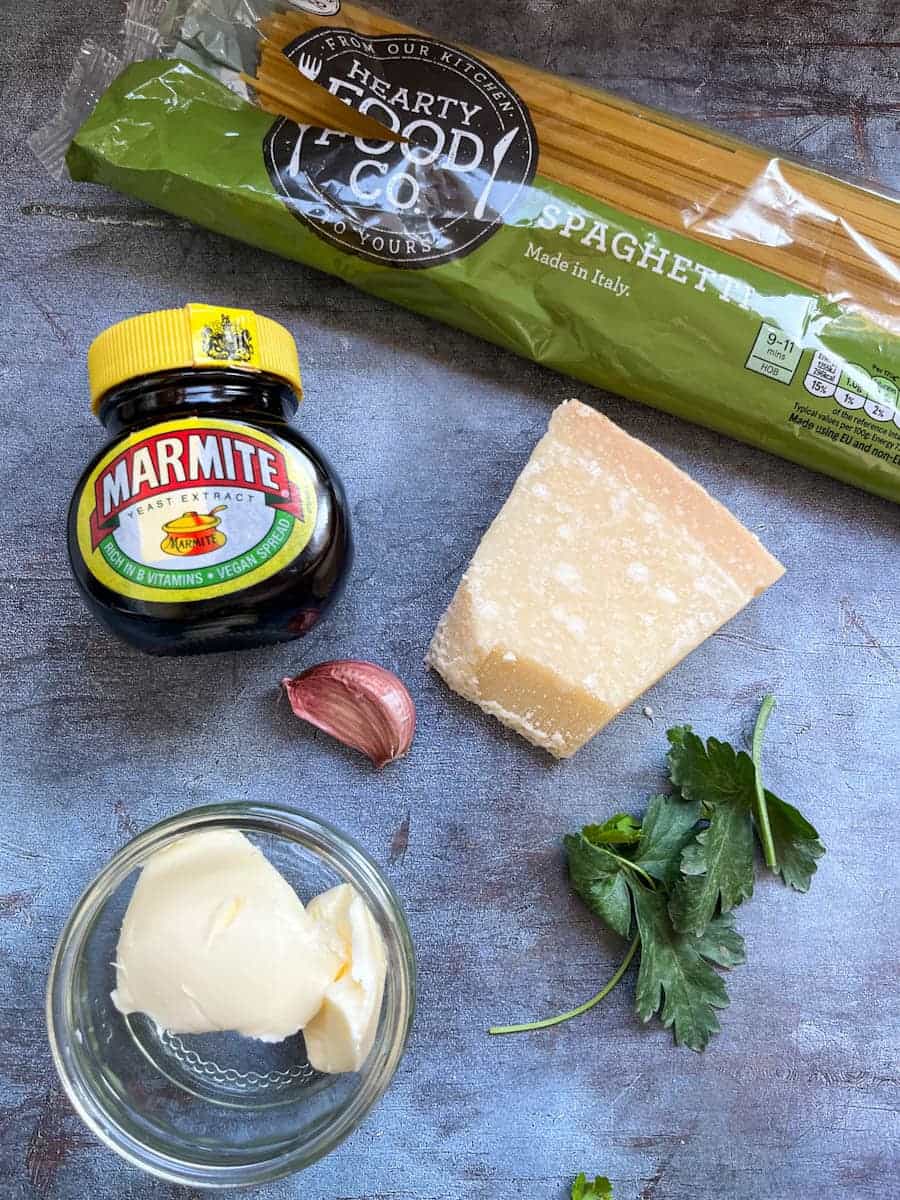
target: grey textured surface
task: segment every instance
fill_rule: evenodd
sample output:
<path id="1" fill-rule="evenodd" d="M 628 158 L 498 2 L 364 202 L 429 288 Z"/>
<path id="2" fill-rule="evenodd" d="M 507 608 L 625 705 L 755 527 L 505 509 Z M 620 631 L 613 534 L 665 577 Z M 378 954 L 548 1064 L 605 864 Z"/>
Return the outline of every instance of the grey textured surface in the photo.
<path id="1" fill-rule="evenodd" d="M 50 182 L 24 150 L 25 134 L 50 113 L 80 37 L 102 32 L 113 3 L 4 2 L 4 82 L 0 395 L 2 761 L 0 778 L 0 1195 L 18 1200 L 156 1200 L 177 1192 L 124 1166 L 83 1131 L 56 1085 L 44 1036 L 43 991 L 49 956 L 65 915 L 91 874 L 136 830 L 189 805 L 243 796 L 309 807 L 353 833 L 386 867 L 406 904 L 420 960 L 420 1008 L 409 1052 L 387 1097 L 351 1141 L 304 1175 L 265 1190 L 270 1200 L 491 1200 L 498 1195 L 560 1200 L 578 1169 L 609 1174 L 619 1200 L 885 1200 L 899 1195 L 897 906 L 900 581 L 897 508 L 721 438 L 587 388 L 580 394 L 686 469 L 754 529 L 789 568 L 785 579 L 651 691 L 652 720 L 636 705 L 570 763 L 556 766 L 424 675 L 421 654 L 458 576 L 569 382 L 471 339 L 379 304 L 341 284 L 179 223 L 109 193 Z M 284 320 L 299 338 L 308 396 L 301 424 L 341 468 L 352 502 L 360 551 L 349 589 L 333 619 L 306 642 L 266 652 L 181 661 L 150 661 L 109 640 L 81 608 L 64 559 L 63 517 L 74 480 L 104 435 L 88 411 L 83 359 L 89 340 L 112 320 L 193 299 L 236 302 Z M 678 721 L 736 740 L 745 735 L 759 696 L 771 688 L 781 700 L 766 752 L 771 786 L 810 813 L 830 849 L 808 898 L 766 882 L 739 918 L 750 961 L 732 974 L 722 1034 L 702 1057 L 676 1049 L 658 1025 L 639 1026 L 631 1010 L 632 980 L 581 1022 L 527 1038 L 490 1040 L 483 1030 L 494 1020 L 548 1014 L 588 996 L 611 971 L 621 946 L 598 931 L 567 891 L 558 845 L 565 829 L 639 801 L 659 784 L 665 725 Z M 842 169 L 900 183 L 900 25 L 894 0 L 847 4 L 550 0 L 417 0 L 403 10 L 438 31 L 620 90 Z M 379 659 L 407 679 L 419 705 L 420 733 L 410 759 L 381 774 L 293 721 L 275 686 L 282 674 L 327 657 L 352 655 Z"/>

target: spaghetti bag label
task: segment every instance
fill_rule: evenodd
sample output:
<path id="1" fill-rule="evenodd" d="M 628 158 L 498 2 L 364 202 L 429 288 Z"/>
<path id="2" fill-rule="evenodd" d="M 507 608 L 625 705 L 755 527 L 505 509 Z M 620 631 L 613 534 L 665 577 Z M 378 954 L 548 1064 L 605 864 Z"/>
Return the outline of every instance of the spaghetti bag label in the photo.
<path id="1" fill-rule="evenodd" d="M 231 420 L 172 420 L 131 435 L 101 458 L 86 477 L 78 502 L 77 527 L 79 548 L 90 573 L 111 591 L 132 599 L 169 602 L 205 600 L 230 594 L 266 580 L 298 558 L 309 542 L 316 524 L 317 502 L 314 485 L 293 446 L 265 432 Z"/>
<path id="2" fill-rule="evenodd" d="M 496 232 L 536 173 L 537 147 L 532 123 L 523 102 L 493 70 L 457 48 L 420 36 L 366 38 L 346 30 L 325 28 L 300 37 L 284 50 L 300 71 L 404 139 L 376 143 L 327 130 L 305 127 L 284 119 L 277 120 L 264 140 L 264 156 L 273 185 L 297 217 L 327 242 L 373 262 L 408 268 L 431 267 L 472 252 Z"/>
<path id="3" fill-rule="evenodd" d="M 597 387 L 606 388 L 900 502 L 900 338 L 888 327 L 718 247 L 662 227 L 533 171 L 537 152 L 528 112 L 501 77 L 470 54 L 420 36 L 370 38 L 327 27 L 300 37 L 288 50 L 303 73 L 411 140 L 375 143 L 292 124 L 249 104 L 195 66 L 175 60 L 135 63 L 108 89 L 70 147 L 67 161 L 73 178 L 105 184 L 220 232 L 334 275 L 378 297 L 457 327 Z M 172 569 L 159 544 L 166 534 L 156 527 L 155 572 Z M 234 542 L 213 552 L 224 560 Z"/>

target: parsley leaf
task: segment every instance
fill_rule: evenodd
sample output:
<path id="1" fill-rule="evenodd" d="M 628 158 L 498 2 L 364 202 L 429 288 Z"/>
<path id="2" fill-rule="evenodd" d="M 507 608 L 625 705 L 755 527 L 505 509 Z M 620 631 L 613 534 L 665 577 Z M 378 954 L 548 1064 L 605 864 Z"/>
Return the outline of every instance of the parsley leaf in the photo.
<path id="1" fill-rule="evenodd" d="M 637 843 L 641 837 L 642 823 L 627 813 L 618 813 L 601 825 L 588 825 L 583 828 L 582 833 L 587 840 L 594 844 L 610 844 L 629 845 Z"/>
<path id="2" fill-rule="evenodd" d="M 743 942 L 727 916 L 702 924 L 700 940 L 675 929 L 668 910 L 670 895 L 665 886 L 679 878 L 679 866 L 695 837 L 701 806 L 699 801 L 685 801 L 676 796 L 655 796 L 650 799 L 637 852 L 632 859 L 591 843 L 586 836 L 590 827 L 565 839 L 573 887 L 593 912 L 624 937 L 629 934 L 633 902 L 640 940 L 641 958 L 636 997 L 637 1014 L 646 1021 L 659 1010 L 665 1027 L 674 1027 L 677 1042 L 701 1050 L 719 1027 L 714 1010 L 728 1005 L 726 986 L 711 965 L 730 966 L 743 960 Z"/>
<path id="3" fill-rule="evenodd" d="M 752 757 L 710 737 L 706 744 L 686 725 L 669 730 L 670 748 L 668 758 L 670 777 L 684 798 L 700 803 L 710 826 L 697 834 L 681 855 L 681 878 L 672 889 L 670 909 L 676 928 L 699 936 L 718 908 L 726 912 L 752 895 L 754 878 L 754 831 L 759 838 L 767 866 L 797 891 L 808 891 L 817 861 L 826 852 L 815 829 L 796 809 L 763 788 L 761 773 L 762 743 L 766 726 L 775 704 L 774 696 L 765 696 L 761 704 L 753 731 Z"/>
<path id="4" fill-rule="evenodd" d="M 678 930 L 700 936 L 719 908 L 725 912 L 752 896 L 754 879 L 754 835 L 751 815 L 755 797 L 756 770 L 750 756 L 712 738 L 704 742 L 686 726 L 669 730 L 670 749 L 667 760 L 672 781 L 685 799 L 700 805 L 710 825 L 697 833 L 683 851 L 681 859 L 681 877 L 673 887 L 670 905 L 672 920 Z"/>
<path id="5" fill-rule="evenodd" d="M 636 996 L 637 1013 L 646 1021 L 659 1010 L 666 1027 L 674 1026 L 677 1042 L 701 1050 L 719 1027 L 714 1010 L 729 1003 L 725 986 L 711 964 L 728 967 L 743 961 L 743 942 L 728 916 L 716 918 L 698 939 L 676 931 L 668 911 L 670 894 L 665 885 L 680 878 L 679 867 L 682 856 L 695 834 L 701 804 L 661 794 L 649 799 L 638 848 L 623 847 L 621 855 L 589 840 L 590 826 L 564 839 L 572 885 L 593 913 L 624 938 L 630 934 L 633 908 L 638 930 L 618 971 L 597 995 L 575 1009 L 555 1017 L 522 1025 L 493 1027 L 491 1033 L 510 1033 L 549 1027 L 586 1012 L 602 1000 L 622 978 L 639 946 L 641 959 Z"/>
<path id="6" fill-rule="evenodd" d="M 670 909 L 673 921 L 680 931 L 700 936 L 715 914 L 718 904 L 725 913 L 753 895 L 754 875 L 754 836 L 748 803 L 740 801 L 718 804 L 711 810 L 708 827 L 700 831 L 684 849 L 681 859 L 681 877 L 671 890 Z"/>
<path id="7" fill-rule="evenodd" d="M 565 836 L 564 843 L 568 858 L 570 879 L 576 891 L 588 907 L 620 936 L 627 937 L 632 924 L 631 902 L 624 874 L 628 864 L 617 855 L 591 842 L 583 833 Z"/>
<path id="8" fill-rule="evenodd" d="M 729 1002 L 724 982 L 710 963 L 727 966 L 743 961 L 743 940 L 735 930 L 730 915 L 716 917 L 701 940 L 677 931 L 670 920 L 666 894 L 635 885 L 631 888 L 641 943 L 641 961 L 636 990 L 636 1007 L 639 1017 L 646 1023 L 657 1011 L 664 1026 L 673 1029 L 677 1043 L 698 1051 L 704 1049 L 712 1035 L 720 1031 L 716 1010 L 725 1008 Z"/>
<path id="9" fill-rule="evenodd" d="M 571 1194 L 571 1200 L 613 1200 L 612 1186 L 608 1178 L 598 1176 L 592 1182 L 582 1173 L 577 1176 L 572 1185 Z"/>
<path id="10" fill-rule="evenodd" d="M 685 800 L 698 801 L 707 807 L 726 802 L 749 803 L 752 799 L 755 783 L 755 769 L 751 759 L 744 751 L 736 752 L 730 744 L 709 738 L 706 744 L 687 726 L 671 728 L 667 734 L 670 744 L 667 760 L 670 778 Z"/>
<path id="11" fill-rule="evenodd" d="M 817 870 L 816 860 L 824 855 L 825 849 L 816 830 L 796 808 L 765 790 L 768 813 L 779 872 L 784 882 L 797 891 L 807 892 L 811 884 L 812 876 Z"/>
<path id="12" fill-rule="evenodd" d="M 643 821 L 640 847 L 634 859 L 634 863 L 655 879 L 668 886 L 678 875 L 682 852 L 694 834 L 700 813 L 700 805 L 696 802 L 686 802 L 670 796 L 655 795 L 648 800 L 648 807 Z"/>
<path id="13" fill-rule="evenodd" d="M 741 934 L 735 929 L 733 913 L 721 914 L 709 924 L 703 934 L 694 943 L 695 948 L 705 958 L 721 967 L 729 969 L 746 962 L 745 942 Z"/>

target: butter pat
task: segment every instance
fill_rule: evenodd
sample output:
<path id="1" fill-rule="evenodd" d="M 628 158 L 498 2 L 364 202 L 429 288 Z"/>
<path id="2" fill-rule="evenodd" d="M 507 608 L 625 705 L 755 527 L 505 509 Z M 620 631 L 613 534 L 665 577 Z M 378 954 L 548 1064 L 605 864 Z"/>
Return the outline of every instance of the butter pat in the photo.
<path id="1" fill-rule="evenodd" d="M 142 869 L 124 919 L 118 943 L 114 1003 L 121 1013 L 144 1012 L 160 1026 L 177 1033 L 202 1033 L 229 1030 L 266 1041 L 278 1041 L 295 1033 L 317 1013 L 343 960 L 337 950 L 321 939 L 318 929 L 291 886 L 256 847 L 237 831 L 212 829 L 191 834 L 153 855 Z"/>
<path id="2" fill-rule="evenodd" d="M 434 635 L 426 660 L 454 690 L 556 757 L 569 757 L 637 697 L 783 574 L 783 568 L 724 507 L 670 462 L 589 407 L 573 400 L 560 405 L 498 516 L 487 531 Z"/>
<path id="3" fill-rule="evenodd" d="M 340 885 L 313 899 L 306 910 L 317 927 L 321 941 L 340 959 L 340 966 L 333 981 L 326 990 L 320 1011 L 303 1029 L 308 1059 L 312 1068 L 327 1073 L 357 1071 L 362 1067 L 373 1045 L 380 1017 L 386 972 L 386 960 L 383 940 L 376 923 L 364 901 L 350 885 Z"/>

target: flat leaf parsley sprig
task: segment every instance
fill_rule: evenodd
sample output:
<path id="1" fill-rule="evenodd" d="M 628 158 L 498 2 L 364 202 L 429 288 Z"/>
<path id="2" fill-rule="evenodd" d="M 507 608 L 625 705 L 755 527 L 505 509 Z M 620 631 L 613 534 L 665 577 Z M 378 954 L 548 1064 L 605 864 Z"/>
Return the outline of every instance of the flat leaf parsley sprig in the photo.
<path id="1" fill-rule="evenodd" d="M 764 697 L 753 732 L 751 756 L 711 737 L 705 743 L 687 725 L 669 729 L 667 764 L 673 792 L 651 797 L 642 821 L 620 812 L 601 825 L 590 825 L 564 839 L 571 882 L 578 895 L 598 918 L 630 943 L 617 972 L 595 996 L 574 1009 L 541 1021 L 491 1028 L 492 1035 L 523 1032 L 557 1025 L 592 1009 L 620 982 L 636 953 L 641 952 L 634 1007 L 644 1022 L 657 1013 L 665 1027 L 673 1029 L 676 1043 L 701 1051 L 720 1027 L 716 1013 L 730 1003 L 723 977 L 715 968 L 731 968 L 745 961 L 744 940 L 735 928 L 731 910 L 753 894 L 755 843 L 758 838 L 767 867 L 797 891 L 807 891 L 824 848 L 814 827 L 795 808 L 764 788 L 761 775 L 761 741 L 775 701 L 772 696 Z"/>

